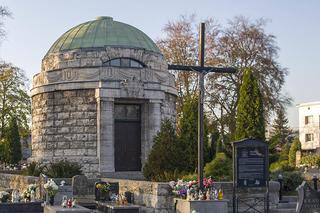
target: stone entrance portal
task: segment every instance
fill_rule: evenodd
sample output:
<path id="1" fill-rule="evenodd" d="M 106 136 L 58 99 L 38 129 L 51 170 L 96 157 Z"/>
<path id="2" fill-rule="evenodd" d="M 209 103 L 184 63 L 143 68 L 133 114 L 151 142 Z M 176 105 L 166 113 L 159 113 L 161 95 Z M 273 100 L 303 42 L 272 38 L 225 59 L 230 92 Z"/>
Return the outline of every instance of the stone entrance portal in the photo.
<path id="1" fill-rule="evenodd" d="M 141 171 L 141 114 L 140 105 L 124 104 L 116 104 L 115 107 L 115 167 L 115 171 Z"/>

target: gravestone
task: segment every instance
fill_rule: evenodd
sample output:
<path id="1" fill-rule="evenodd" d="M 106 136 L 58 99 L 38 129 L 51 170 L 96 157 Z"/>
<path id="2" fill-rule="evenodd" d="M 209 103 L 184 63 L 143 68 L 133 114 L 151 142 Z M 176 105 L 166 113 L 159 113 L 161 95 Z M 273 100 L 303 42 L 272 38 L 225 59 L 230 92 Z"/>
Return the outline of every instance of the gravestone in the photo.
<path id="1" fill-rule="evenodd" d="M 268 148 L 269 147 L 262 142 L 257 140 L 248 140 L 235 143 L 236 165 L 236 175 L 237 187 L 266 187 L 267 174 Z"/>
<path id="2" fill-rule="evenodd" d="M 232 143 L 233 149 L 233 169 L 233 212 L 242 211 L 242 208 L 247 209 L 244 211 L 251 212 L 269 212 L 269 176 L 268 169 L 269 165 L 268 154 L 268 144 L 263 141 L 257 139 L 250 138 L 237 141 Z"/>
<path id="3" fill-rule="evenodd" d="M 315 213 L 320 212 L 320 192 L 317 191 L 313 189 L 304 181 L 297 189 L 298 191 L 298 201 L 297 212 L 300 213 Z"/>
<path id="4" fill-rule="evenodd" d="M 72 180 L 73 194 L 76 195 L 87 195 L 88 193 L 88 180 L 86 176 L 84 175 L 77 175 L 73 177 Z"/>

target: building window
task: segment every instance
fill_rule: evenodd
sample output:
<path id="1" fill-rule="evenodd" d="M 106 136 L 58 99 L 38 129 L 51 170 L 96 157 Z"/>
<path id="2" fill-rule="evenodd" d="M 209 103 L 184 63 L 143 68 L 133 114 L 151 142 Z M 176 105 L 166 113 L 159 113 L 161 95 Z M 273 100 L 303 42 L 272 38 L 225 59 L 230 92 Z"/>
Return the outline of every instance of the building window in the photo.
<path id="1" fill-rule="evenodd" d="M 121 67 L 130 68 L 142 68 L 146 66 L 141 62 L 138 61 L 134 59 L 128 58 L 114 58 L 116 59 L 112 59 L 103 63 L 103 66 Z"/>
<path id="2" fill-rule="evenodd" d="M 307 142 L 315 140 L 314 139 L 312 132 L 311 134 L 305 134 L 305 141 Z"/>
<path id="3" fill-rule="evenodd" d="M 313 122 L 313 116 L 305 116 L 305 125 L 310 124 Z"/>

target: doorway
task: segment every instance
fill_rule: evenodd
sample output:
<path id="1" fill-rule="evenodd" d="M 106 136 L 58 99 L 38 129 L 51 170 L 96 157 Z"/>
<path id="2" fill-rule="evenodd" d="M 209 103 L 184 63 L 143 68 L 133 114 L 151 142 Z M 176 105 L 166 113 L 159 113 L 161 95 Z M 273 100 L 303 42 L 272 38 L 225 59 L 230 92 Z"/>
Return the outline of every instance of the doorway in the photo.
<path id="1" fill-rule="evenodd" d="M 115 119 L 114 123 L 115 125 L 114 129 L 115 141 L 115 171 L 141 171 L 141 109 L 140 105 L 136 104 L 115 104 L 115 110 L 114 108 L 115 115 Z"/>

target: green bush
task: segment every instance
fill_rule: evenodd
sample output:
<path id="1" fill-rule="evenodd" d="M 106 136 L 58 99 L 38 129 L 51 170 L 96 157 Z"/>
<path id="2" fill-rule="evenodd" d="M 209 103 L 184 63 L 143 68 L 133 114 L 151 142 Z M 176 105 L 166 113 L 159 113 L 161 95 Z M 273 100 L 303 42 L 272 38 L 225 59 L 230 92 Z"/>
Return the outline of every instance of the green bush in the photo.
<path id="1" fill-rule="evenodd" d="M 205 165 L 204 172 L 205 170 L 205 176 L 209 177 L 210 176 L 216 181 L 222 181 L 231 180 L 232 174 L 232 161 L 226 157 L 225 153 L 217 153 L 215 159 Z"/>
<path id="2" fill-rule="evenodd" d="M 283 145 L 282 148 L 282 149 L 279 156 L 279 161 L 288 161 L 289 157 L 289 151 L 290 147 L 288 143 L 287 143 Z"/>
<path id="3" fill-rule="evenodd" d="M 179 173 L 182 169 L 185 163 L 182 159 L 183 155 L 183 151 L 180 145 L 175 133 L 175 129 L 167 118 L 166 120 L 162 121 L 160 130 L 154 138 L 154 144 L 150 153 L 147 161 L 143 169 L 144 176 L 147 180 L 158 181 L 168 181 L 168 179 L 175 180 Z"/>
<path id="4" fill-rule="evenodd" d="M 271 175 L 270 175 L 272 180 L 278 181 L 279 174 L 281 174 L 283 177 L 283 190 L 286 192 L 290 192 L 295 191 L 296 188 L 302 183 L 304 179 L 301 172 L 296 171 L 292 171 L 290 172 L 279 172 L 271 173 Z"/>
<path id="5" fill-rule="evenodd" d="M 23 170 L 22 174 L 28 176 L 38 176 L 42 173 L 46 175 L 51 178 L 71 178 L 76 175 L 80 175 L 82 174 L 81 167 L 78 163 L 70 162 L 66 160 L 62 160 L 60 161 L 51 163 L 47 165 L 43 165 L 39 163 L 35 162 L 30 163 L 27 167 L 27 168 Z"/>
<path id="6" fill-rule="evenodd" d="M 197 180 L 197 174 L 196 173 L 193 173 L 189 174 L 181 176 L 181 179 L 185 180 L 183 181 L 188 181 Z"/>
<path id="7" fill-rule="evenodd" d="M 297 166 L 296 165 L 296 152 L 301 149 L 301 145 L 299 139 L 300 138 L 295 138 L 290 148 L 289 153 L 289 165 L 293 167 Z"/>
<path id="8" fill-rule="evenodd" d="M 310 167 L 314 166 L 319 167 L 320 165 L 320 155 L 310 155 L 302 157 L 300 163 L 302 165 L 306 165 L 304 166 Z"/>
<path id="9" fill-rule="evenodd" d="M 271 164 L 269 169 L 271 173 L 278 172 L 288 171 L 292 171 L 295 169 L 289 165 L 288 160 L 281 160 L 283 161 L 278 161 Z"/>
<path id="10" fill-rule="evenodd" d="M 277 153 L 269 153 L 269 165 L 271 165 L 273 163 L 277 162 L 279 159 L 279 154 Z"/>
<path id="11" fill-rule="evenodd" d="M 51 163 L 46 167 L 45 168 L 44 172 L 48 177 L 53 178 L 71 178 L 76 175 L 80 175 L 82 174 L 81 167 L 78 163 L 72 162 L 70 162 L 66 160 L 62 160 L 57 162 Z"/>
<path id="12" fill-rule="evenodd" d="M 27 168 L 23 169 L 22 174 L 28 176 L 38 176 L 42 173 L 43 173 L 44 168 L 45 167 L 36 162 L 30 162 L 32 163 L 28 164 Z"/>

